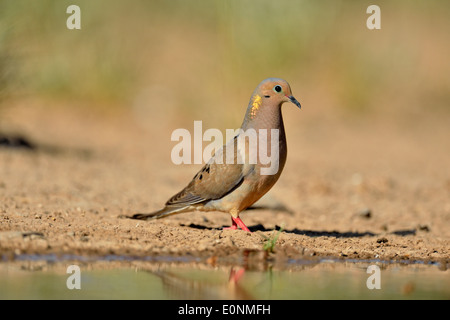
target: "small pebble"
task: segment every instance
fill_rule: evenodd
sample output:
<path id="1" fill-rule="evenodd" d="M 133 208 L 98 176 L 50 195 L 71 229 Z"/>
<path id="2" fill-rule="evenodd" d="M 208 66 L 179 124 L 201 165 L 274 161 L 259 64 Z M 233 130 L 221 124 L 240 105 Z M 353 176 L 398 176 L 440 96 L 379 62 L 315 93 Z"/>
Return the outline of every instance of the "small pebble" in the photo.
<path id="1" fill-rule="evenodd" d="M 366 218 L 366 219 L 370 219 L 372 217 L 372 213 L 370 209 L 368 208 L 366 208 L 362 210 L 357 213 L 359 217 Z"/>
<path id="2" fill-rule="evenodd" d="M 429 229 L 428 225 L 418 225 L 418 229 L 421 231 L 429 232 L 430 231 L 430 227 Z"/>

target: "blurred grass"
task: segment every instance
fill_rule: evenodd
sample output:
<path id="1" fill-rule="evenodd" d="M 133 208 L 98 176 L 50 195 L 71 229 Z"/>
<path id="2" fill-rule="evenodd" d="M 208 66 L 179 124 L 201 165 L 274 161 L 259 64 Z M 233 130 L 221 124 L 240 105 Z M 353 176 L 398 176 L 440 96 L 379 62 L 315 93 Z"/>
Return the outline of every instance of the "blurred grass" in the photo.
<path id="1" fill-rule="evenodd" d="M 7 95 L 10 88 L 10 83 L 15 80 L 13 71 L 14 65 L 14 61 L 9 52 L 9 48 L 7 48 L 8 36 L 9 31 L 6 26 L 0 23 L 0 105 Z"/>
<path id="2" fill-rule="evenodd" d="M 207 1 L 194 0 L 150 1 L 136 0 L 129 2 L 115 0 L 105 1 L 5 0 L 0 3 L 0 95 L 7 93 L 17 99 L 25 96 L 43 100 L 72 101 L 98 108 L 128 108 L 144 103 L 150 114 L 157 114 L 169 109 L 177 116 L 205 117 L 212 104 L 217 111 L 209 117 L 222 119 L 226 125 L 238 123 L 251 92 L 259 81 L 270 76 L 288 79 L 302 104 L 318 112 L 339 112 L 363 115 L 377 113 L 400 117 L 403 113 L 420 115 L 425 112 L 450 113 L 450 42 L 449 3 L 445 1 L 380 1 L 382 30 L 370 31 L 366 27 L 368 1 L 275 1 L 223 0 Z M 71 3 L 81 7 L 81 30 L 67 30 L 66 25 L 66 9 Z"/>

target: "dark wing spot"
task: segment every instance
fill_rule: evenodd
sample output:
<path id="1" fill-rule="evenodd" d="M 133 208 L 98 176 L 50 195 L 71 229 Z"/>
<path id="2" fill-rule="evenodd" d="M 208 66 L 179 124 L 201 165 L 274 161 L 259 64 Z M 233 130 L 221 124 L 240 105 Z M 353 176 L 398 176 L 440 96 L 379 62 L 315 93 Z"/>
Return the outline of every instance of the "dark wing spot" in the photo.
<path id="1" fill-rule="evenodd" d="M 166 205 L 181 205 L 181 206 L 198 203 L 205 201 L 206 200 L 201 197 L 193 194 L 185 189 L 184 189 L 178 193 L 171 198 L 166 202 Z"/>
<path id="2" fill-rule="evenodd" d="M 206 168 L 206 172 L 209 173 L 210 173 L 210 169 L 209 164 Z"/>
<path id="3" fill-rule="evenodd" d="M 199 179 L 200 180 L 202 180 L 203 176 L 204 175 L 200 174 Z"/>

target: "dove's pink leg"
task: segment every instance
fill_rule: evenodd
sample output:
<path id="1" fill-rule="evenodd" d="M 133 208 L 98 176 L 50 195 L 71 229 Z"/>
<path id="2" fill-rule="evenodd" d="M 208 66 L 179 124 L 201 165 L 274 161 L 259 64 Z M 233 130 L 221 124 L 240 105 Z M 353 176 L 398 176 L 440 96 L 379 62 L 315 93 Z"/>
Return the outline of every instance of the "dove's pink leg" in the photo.
<path id="1" fill-rule="evenodd" d="M 232 219 L 232 224 L 230 227 L 226 227 L 222 229 L 232 230 L 236 230 L 238 226 L 243 230 L 249 232 L 251 232 L 244 223 L 239 217 L 234 218 L 233 216 Z"/>
<path id="2" fill-rule="evenodd" d="M 239 217 L 233 218 L 232 216 L 232 220 L 243 230 L 249 232 L 251 232 L 244 223 Z"/>
<path id="3" fill-rule="evenodd" d="M 230 218 L 232 219 L 232 224 L 230 227 L 225 227 L 222 229 L 227 230 L 236 230 L 237 228 L 237 224 L 233 219 L 234 218 Z"/>

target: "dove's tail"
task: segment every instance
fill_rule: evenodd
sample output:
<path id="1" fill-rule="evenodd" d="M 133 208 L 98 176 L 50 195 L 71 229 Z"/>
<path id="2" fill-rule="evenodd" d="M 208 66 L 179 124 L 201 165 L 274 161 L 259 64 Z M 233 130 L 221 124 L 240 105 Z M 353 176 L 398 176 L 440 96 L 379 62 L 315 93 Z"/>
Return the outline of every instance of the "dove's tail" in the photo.
<path id="1" fill-rule="evenodd" d="M 134 219 L 144 220 L 157 219 L 163 218 L 173 214 L 180 213 L 187 209 L 190 206 L 167 206 L 162 209 L 158 211 L 151 213 L 137 213 L 131 216 L 129 216 L 129 218 Z"/>

